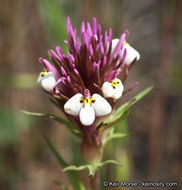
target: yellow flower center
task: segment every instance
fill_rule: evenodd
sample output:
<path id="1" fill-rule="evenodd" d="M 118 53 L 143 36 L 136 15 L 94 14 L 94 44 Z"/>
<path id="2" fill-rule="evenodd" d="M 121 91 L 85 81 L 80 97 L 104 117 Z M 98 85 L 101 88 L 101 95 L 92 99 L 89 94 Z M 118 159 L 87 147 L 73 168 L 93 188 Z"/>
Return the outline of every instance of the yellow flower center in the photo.
<path id="1" fill-rule="evenodd" d="M 110 82 L 112 87 L 115 89 L 118 85 L 119 87 L 119 81 L 120 80 L 116 79 Z"/>
<path id="2" fill-rule="evenodd" d="M 122 45 L 129 45 L 129 42 L 128 44 L 126 41 L 122 43 L 124 44 Z"/>
<path id="3" fill-rule="evenodd" d="M 91 97 L 86 98 L 82 97 L 80 100 L 80 103 L 83 103 L 84 108 L 87 104 L 88 105 L 91 106 L 93 102 L 94 104 L 95 100 L 95 99 Z"/>
<path id="4" fill-rule="evenodd" d="M 49 72 L 47 70 L 43 70 L 40 74 L 42 77 L 47 73 Z"/>

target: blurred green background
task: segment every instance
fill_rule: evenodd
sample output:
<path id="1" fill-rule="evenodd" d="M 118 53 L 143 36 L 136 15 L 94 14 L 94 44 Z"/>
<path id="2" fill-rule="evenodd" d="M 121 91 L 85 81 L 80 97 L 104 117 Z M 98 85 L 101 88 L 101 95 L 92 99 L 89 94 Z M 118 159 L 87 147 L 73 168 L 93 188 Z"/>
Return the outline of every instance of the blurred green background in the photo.
<path id="1" fill-rule="evenodd" d="M 70 16 L 73 26 L 79 29 L 82 20 L 90 21 L 94 15 L 102 26 L 102 31 L 112 26 L 114 37 L 118 37 L 126 28 L 131 32 L 127 41 L 140 52 L 141 58 L 129 74 L 128 86 L 137 80 L 139 84 L 137 88 L 126 96 L 118 105 L 135 95 L 149 85 L 154 85 L 153 91 L 133 107 L 128 119 L 120 124 L 117 129 L 122 132 L 135 131 L 130 137 L 115 140 L 106 146 L 103 159 L 115 159 L 124 164 L 122 168 L 108 166 L 100 171 L 101 190 L 105 188 L 101 184 L 106 180 L 123 181 L 176 181 L 180 182 L 182 175 L 182 80 L 182 27 L 181 23 L 182 17 L 182 0 L 139 0 L 135 1 L 129 0 L 42 0 L 0 0 L 0 126 L 0 190 L 55 190 L 60 189 L 51 181 L 58 180 L 69 185 L 69 181 L 61 171 L 55 159 L 51 154 L 44 140 L 43 135 L 49 136 L 64 159 L 71 163 L 81 164 L 79 149 L 79 141 L 66 131 L 64 127 L 46 119 L 38 119 L 23 115 L 20 110 L 26 110 L 38 112 L 52 112 L 62 115 L 57 109 L 52 106 L 44 92 L 37 88 L 36 79 L 43 66 L 37 62 L 40 56 L 47 58 L 47 49 L 52 48 L 59 44 L 65 52 L 68 51 L 64 42 L 66 38 L 66 17 Z M 84 177 L 87 173 L 82 172 L 79 177 L 87 183 Z"/>

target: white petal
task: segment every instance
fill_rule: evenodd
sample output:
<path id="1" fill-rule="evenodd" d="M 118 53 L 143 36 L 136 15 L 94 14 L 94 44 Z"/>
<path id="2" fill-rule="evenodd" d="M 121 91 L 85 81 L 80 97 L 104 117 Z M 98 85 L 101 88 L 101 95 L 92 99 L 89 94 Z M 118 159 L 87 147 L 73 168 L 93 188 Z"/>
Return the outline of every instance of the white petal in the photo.
<path id="1" fill-rule="evenodd" d="M 86 107 L 81 108 L 79 116 L 80 120 L 80 121 L 83 125 L 88 126 L 92 125 L 95 119 L 95 112 L 93 107 L 89 105 L 84 106 Z"/>
<path id="2" fill-rule="evenodd" d="M 93 94 L 92 96 L 95 100 L 94 104 L 93 102 L 93 108 L 94 106 L 96 116 L 103 116 L 111 113 L 112 109 L 112 108 L 108 102 L 108 101 L 98 94 Z"/>
<path id="3" fill-rule="evenodd" d="M 45 73 L 44 76 L 40 76 L 42 75 L 40 74 L 37 80 L 37 82 L 45 91 L 52 92 L 53 89 L 56 82 L 55 78 L 52 72 L 47 72 L 49 73 Z"/>
<path id="4" fill-rule="evenodd" d="M 127 52 L 126 57 L 124 62 L 129 65 L 136 57 L 138 62 L 139 58 L 140 60 L 140 56 L 139 52 L 132 47 L 128 44 L 126 45 L 124 45 L 121 53 L 122 55 L 124 52 L 125 47 Z"/>
<path id="5" fill-rule="evenodd" d="M 102 86 L 102 88 L 101 88 L 105 98 L 112 97 L 113 95 L 113 88 L 109 82 L 104 82 Z"/>
<path id="6" fill-rule="evenodd" d="M 115 91 L 114 92 L 112 98 L 116 100 L 120 98 L 122 95 L 123 90 L 122 90 L 118 88 L 113 90 Z"/>
<path id="7" fill-rule="evenodd" d="M 64 111 L 69 114 L 71 115 L 78 116 L 81 108 L 82 107 L 82 103 L 80 103 L 80 98 L 81 100 L 82 95 L 83 94 L 79 93 L 75 95 L 68 100 L 64 105 Z"/>
<path id="8" fill-rule="evenodd" d="M 125 59 L 125 63 L 127 64 L 130 64 L 136 57 L 138 62 L 139 58 L 140 60 L 140 55 L 138 51 L 128 44 L 124 44 L 123 48 L 121 52 L 121 55 L 123 55 L 125 47 L 127 51 L 127 54 Z M 119 39 L 117 38 L 115 39 L 113 39 L 112 42 L 112 52 L 113 52 L 119 41 Z"/>
<path id="9" fill-rule="evenodd" d="M 54 77 L 53 76 L 51 77 L 47 77 L 43 79 L 42 78 L 41 84 L 42 88 L 47 91 L 49 92 L 53 92 L 52 91 L 55 85 L 56 81 Z"/>
<path id="10" fill-rule="evenodd" d="M 116 78 L 113 80 L 116 80 L 120 83 L 118 84 L 117 84 L 115 88 L 113 88 L 111 83 L 107 82 L 105 82 L 102 86 L 102 91 L 104 95 L 105 98 L 110 97 L 116 100 L 120 98 L 122 95 L 124 88 L 124 87 L 120 79 Z"/>

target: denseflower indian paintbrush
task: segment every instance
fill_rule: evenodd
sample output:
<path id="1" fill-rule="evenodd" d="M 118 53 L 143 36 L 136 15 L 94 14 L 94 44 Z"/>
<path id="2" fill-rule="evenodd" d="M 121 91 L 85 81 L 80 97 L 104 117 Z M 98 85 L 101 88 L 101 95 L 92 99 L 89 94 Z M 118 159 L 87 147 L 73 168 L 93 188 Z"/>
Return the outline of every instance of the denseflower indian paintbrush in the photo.
<path id="1" fill-rule="evenodd" d="M 128 136 L 128 133 L 119 133 L 114 130 L 115 127 L 122 127 L 120 122 L 126 118 L 132 106 L 141 99 L 149 92 L 151 91 L 152 87 L 147 88 L 130 100 L 121 105 L 116 109 L 116 102 L 138 85 L 137 81 L 129 88 L 126 87 L 126 81 L 129 71 L 140 58 L 140 54 L 127 42 L 126 37 L 130 34 L 127 30 L 118 38 L 112 39 L 112 29 L 103 33 L 101 31 L 101 25 L 97 23 L 96 17 L 92 19 L 92 23 L 81 22 L 80 36 L 77 36 L 77 30 L 72 28 L 69 17 L 67 19 L 67 28 L 68 40 L 65 40 L 68 50 L 67 54 L 64 54 L 60 46 L 56 46 L 55 50 L 48 50 L 49 60 L 43 58 L 39 58 L 39 62 L 43 64 L 43 69 L 40 73 L 37 80 L 38 85 L 49 95 L 52 103 L 62 110 L 67 119 L 63 118 L 52 113 L 36 113 L 24 111 L 27 115 L 50 118 L 62 124 L 75 135 L 81 139 L 81 146 L 80 146 L 82 158 L 87 163 L 80 166 L 70 165 L 64 160 L 47 137 L 45 138 L 49 147 L 63 169 L 63 171 L 69 171 L 67 175 L 71 182 L 74 190 L 85 190 L 83 184 L 78 178 L 72 170 L 78 171 L 88 169 L 90 178 L 90 188 L 93 190 L 98 190 L 98 180 L 97 170 L 107 164 L 111 164 L 122 165 L 114 160 L 110 160 L 102 161 L 103 155 L 103 149 L 106 143 L 115 138 L 120 138 Z M 56 182 L 57 185 L 61 184 Z"/>
<path id="2" fill-rule="evenodd" d="M 42 63 L 44 67 L 39 76 L 37 82 L 42 88 L 46 92 L 52 96 L 70 121 L 72 122 L 76 129 L 80 131 L 82 135 L 81 151 L 84 160 L 89 163 L 99 162 L 102 158 L 102 140 L 104 132 L 98 132 L 104 122 L 114 111 L 116 101 L 137 86 L 137 82 L 130 88 L 126 90 L 125 83 L 129 70 L 140 57 L 138 51 L 136 50 L 127 43 L 126 38 L 129 33 L 127 30 L 117 39 L 112 39 L 112 30 L 111 28 L 103 34 L 101 32 L 101 25 L 97 23 L 96 18 L 92 18 L 92 24 L 83 22 L 81 23 L 80 36 L 77 38 L 77 30 L 72 28 L 69 16 L 67 19 L 67 28 L 68 40 L 65 40 L 65 43 L 68 47 L 69 52 L 65 55 L 59 45 L 53 51 L 52 49 L 48 50 L 49 60 L 43 58 L 39 58 L 40 63 Z"/>

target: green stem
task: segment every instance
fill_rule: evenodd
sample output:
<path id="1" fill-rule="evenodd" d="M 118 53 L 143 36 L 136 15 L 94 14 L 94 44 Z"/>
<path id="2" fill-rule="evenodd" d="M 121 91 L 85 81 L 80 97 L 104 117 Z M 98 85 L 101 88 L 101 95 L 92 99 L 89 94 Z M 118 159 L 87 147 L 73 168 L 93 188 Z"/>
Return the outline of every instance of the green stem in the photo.
<path id="1" fill-rule="evenodd" d="M 97 171 L 92 179 L 91 177 L 90 180 L 90 186 L 91 190 L 99 190 L 99 176 Z"/>

